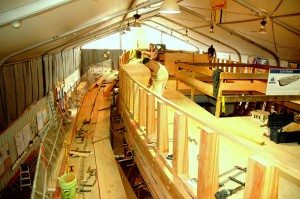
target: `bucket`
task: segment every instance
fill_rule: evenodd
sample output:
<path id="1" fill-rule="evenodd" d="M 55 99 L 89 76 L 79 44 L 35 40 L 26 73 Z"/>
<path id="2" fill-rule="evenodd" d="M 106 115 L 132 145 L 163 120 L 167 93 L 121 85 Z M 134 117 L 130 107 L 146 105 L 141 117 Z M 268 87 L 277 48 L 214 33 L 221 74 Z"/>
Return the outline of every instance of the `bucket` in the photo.
<path id="1" fill-rule="evenodd" d="M 62 198 L 65 199 L 74 199 L 76 195 L 76 189 L 77 181 L 76 177 L 72 174 L 65 174 L 60 177 L 58 177 L 59 183 L 61 190 Z"/>

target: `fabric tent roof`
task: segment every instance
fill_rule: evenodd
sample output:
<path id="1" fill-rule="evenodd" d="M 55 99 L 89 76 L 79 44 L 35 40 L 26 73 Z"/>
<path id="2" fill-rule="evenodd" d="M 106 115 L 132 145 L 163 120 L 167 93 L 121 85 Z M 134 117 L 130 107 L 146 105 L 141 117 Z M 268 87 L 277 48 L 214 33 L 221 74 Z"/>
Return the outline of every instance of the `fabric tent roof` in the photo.
<path id="1" fill-rule="evenodd" d="M 159 14 L 159 7 L 162 0 L 113 0 L 109 1 L 103 0 L 21 0 L 0 1 L 0 36 L 1 40 L 0 51 L 0 62 L 27 59 L 63 49 L 79 46 L 100 36 L 110 34 L 119 31 L 123 24 L 126 25 L 128 20 L 133 23 L 133 15 L 137 12 L 142 15 L 141 21 L 147 25 L 166 32 L 172 29 L 180 34 L 176 35 L 182 38 L 188 28 L 190 37 L 196 40 L 195 44 L 201 48 L 205 48 L 212 44 L 220 51 L 240 54 L 257 55 L 278 60 L 284 60 L 294 62 L 300 62 L 300 0 L 275 0 L 271 1 L 251 0 L 227 0 L 227 7 L 216 13 L 216 19 L 212 20 L 211 0 L 179 0 L 181 13 L 175 15 Z M 266 20 L 266 34 L 258 34 L 262 18 Z M 20 21 L 22 25 L 17 29 L 12 27 L 11 22 Z M 214 27 L 214 34 L 209 34 L 211 23 Z"/>

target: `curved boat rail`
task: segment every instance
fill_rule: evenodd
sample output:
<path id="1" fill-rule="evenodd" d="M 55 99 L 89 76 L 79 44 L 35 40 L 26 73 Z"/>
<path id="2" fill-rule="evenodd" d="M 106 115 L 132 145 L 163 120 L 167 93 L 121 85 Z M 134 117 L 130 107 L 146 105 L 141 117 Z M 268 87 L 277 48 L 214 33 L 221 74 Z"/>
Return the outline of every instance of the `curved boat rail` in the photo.
<path id="1" fill-rule="evenodd" d="M 290 158 L 288 162 L 278 160 L 268 152 L 272 151 L 272 143 L 265 145 L 254 140 L 245 140 L 240 137 L 220 129 L 213 124 L 214 120 L 210 123 L 199 118 L 193 114 L 188 112 L 166 98 L 156 95 L 135 78 L 126 68 L 129 57 L 129 51 L 120 56 L 120 91 L 119 104 L 127 131 L 125 135 L 134 152 L 134 157 L 143 175 L 154 198 L 217 198 L 223 194 L 236 194 L 238 198 L 279 198 L 291 198 L 299 196 L 300 184 L 299 157 L 290 156 L 285 158 Z M 238 179 L 234 176 L 224 177 L 235 170 L 242 170 Z M 235 182 L 237 186 L 224 186 L 228 181 Z"/>

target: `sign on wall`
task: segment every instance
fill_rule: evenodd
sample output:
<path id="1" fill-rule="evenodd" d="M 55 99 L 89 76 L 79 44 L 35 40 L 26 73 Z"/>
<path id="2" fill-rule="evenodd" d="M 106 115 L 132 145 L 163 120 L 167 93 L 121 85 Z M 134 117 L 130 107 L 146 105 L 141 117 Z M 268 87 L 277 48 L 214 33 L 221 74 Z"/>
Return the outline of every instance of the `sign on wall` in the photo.
<path id="1" fill-rule="evenodd" d="M 300 95 L 300 69 L 270 69 L 269 74 L 266 95 Z"/>
<path id="2" fill-rule="evenodd" d="M 17 151 L 18 156 L 20 156 L 22 154 L 29 144 L 29 143 L 32 139 L 30 124 L 27 124 L 24 128 L 17 133 L 14 138 L 15 138 L 15 140 Z"/>

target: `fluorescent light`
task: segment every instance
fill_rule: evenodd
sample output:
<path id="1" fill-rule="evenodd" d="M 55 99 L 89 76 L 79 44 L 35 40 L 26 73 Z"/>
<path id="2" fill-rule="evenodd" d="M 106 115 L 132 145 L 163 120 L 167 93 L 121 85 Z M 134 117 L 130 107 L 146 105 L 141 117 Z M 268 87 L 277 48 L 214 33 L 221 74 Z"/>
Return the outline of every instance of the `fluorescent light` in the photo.
<path id="1" fill-rule="evenodd" d="M 178 4 L 176 0 L 163 0 L 165 1 L 161 4 L 160 9 L 160 13 L 169 14 L 176 14 L 180 13 L 179 5 Z"/>

